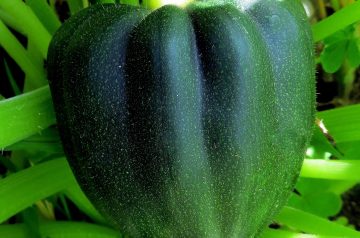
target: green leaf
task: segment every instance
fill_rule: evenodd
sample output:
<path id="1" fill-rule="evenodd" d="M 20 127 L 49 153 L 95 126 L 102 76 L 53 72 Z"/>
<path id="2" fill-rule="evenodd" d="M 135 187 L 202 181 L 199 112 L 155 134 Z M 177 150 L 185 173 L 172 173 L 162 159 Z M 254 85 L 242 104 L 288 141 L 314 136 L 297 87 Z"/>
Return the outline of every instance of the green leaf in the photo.
<path id="1" fill-rule="evenodd" d="M 312 234 L 332 236 L 347 237 L 356 238 L 360 238 L 360 232 L 351 229 L 330 221 L 328 220 L 294 208 L 285 206 L 280 213 L 275 219 L 275 221 L 288 226 L 295 229 Z"/>
<path id="2" fill-rule="evenodd" d="M 9 173 L 10 172 L 15 172 L 19 169 L 17 167 L 8 157 L 0 156 L 0 162 L 5 166 Z"/>
<path id="3" fill-rule="evenodd" d="M 277 229 L 271 229 L 267 228 L 260 236 L 260 238 L 354 238 L 350 236 L 331 236 L 317 235 L 309 234 L 297 233 L 290 231 L 283 230 Z"/>
<path id="4" fill-rule="evenodd" d="M 352 187 L 356 184 L 356 180 L 354 181 L 350 180 L 335 180 L 316 178 L 312 178 L 300 177 L 296 185 L 296 190 L 302 195 L 306 196 L 309 194 L 317 193 L 330 192 L 335 194 L 340 195 Z"/>
<path id="5" fill-rule="evenodd" d="M 47 86 L 23 95 L 0 101 L 0 148 L 4 148 L 8 146 L 24 139 L 36 133 L 37 133 L 55 123 L 55 118 L 50 93 L 48 86 Z"/>
<path id="6" fill-rule="evenodd" d="M 354 141 L 360 140 L 360 104 L 356 105 L 348 106 L 330 110 L 323 111 L 318 113 L 317 116 L 320 119 L 322 119 L 331 136 L 334 138 L 336 143 Z"/>
<path id="7" fill-rule="evenodd" d="M 312 27 L 314 42 L 320 41 L 328 37 L 338 31 L 344 29 L 348 26 L 360 20 L 360 1 L 358 1 L 338 11 L 332 15 L 321 21 L 313 25 Z"/>
<path id="8" fill-rule="evenodd" d="M 0 20 L 1 20 L 7 25 L 18 32 L 24 35 L 25 33 L 24 29 L 23 28 L 17 19 L 16 19 L 0 8 Z"/>
<path id="9" fill-rule="evenodd" d="M 60 21 L 55 13 L 47 3 L 47 1 L 43 0 L 26 0 L 26 4 L 31 8 L 41 22 L 50 34 L 53 35 L 57 29 L 61 26 L 61 22 Z"/>
<path id="10" fill-rule="evenodd" d="M 34 13 L 22 0 L 0 0 L 0 8 L 16 20 L 17 21 L 13 23 L 19 24 L 19 28 L 23 29 L 28 37 L 33 39 L 36 43 L 37 48 L 40 50 L 44 59 L 47 57 L 47 52 L 51 37 L 50 33 L 48 32 Z M 0 37 L 2 34 L 0 32 Z"/>
<path id="11" fill-rule="evenodd" d="M 50 153 L 54 154 L 55 153 L 62 154 L 64 153 L 58 132 L 56 129 L 51 127 L 42 131 L 38 134 L 36 134 L 27 138 L 8 147 L 7 146 L 7 150 L 14 151 L 23 150 L 31 152 L 41 151 Z"/>
<path id="12" fill-rule="evenodd" d="M 348 42 L 347 40 L 343 40 L 329 45 L 326 45 L 320 56 L 321 63 L 323 67 L 324 70 L 329 73 L 333 73 L 339 70 L 345 58 L 347 50 Z"/>
<path id="13" fill-rule="evenodd" d="M 327 218 L 331 216 L 335 216 L 338 212 L 339 213 L 342 207 L 342 201 L 340 196 L 334 193 L 330 192 L 319 192 L 315 193 L 307 194 L 304 198 L 304 199 L 308 205 L 309 209 L 308 211 L 312 213 L 321 217 Z"/>
<path id="14" fill-rule="evenodd" d="M 61 158 L 40 164 L 21 171 L 11 175 L 3 179 L 0 179 L 0 223 L 4 222 L 12 216 L 39 200 L 43 199 L 67 188 L 76 182 L 71 172 L 65 159 Z M 6 236 L 0 236 L 1 237 L 8 237 Z"/>
<path id="15" fill-rule="evenodd" d="M 359 38 L 354 38 L 349 41 L 349 44 L 347 53 L 347 57 L 349 61 L 350 66 L 356 68 L 354 67 L 358 67 L 360 64 L 360 59 L 359 42 Z"/>
<path id="16" fill-rule="evenodd" d="M 343 157 L 341 153 L 333 146 L 325 136 L 321 130 L 318 126 L 315 126 L 314 129 L 313 135 L 311 141 L 311 148 L 312 146 L 315 151 L 315 153 L 314 157 L 321 158 L 323 158 L 326 152 L 329 153 L 330 153 L 340 159 L 341 158 Z"/>
<path id="17" fill-rule="evenodd" d="M 44 68 L 44 60 L 42 56 L 40 51 L 36 48 L 36 44 L 32 38 L 29 38 L 28 41 L 27 47 L 27 51 L 28 57 L 32 59 L 32 62 L 35 67 L 40 68 Z M 48 84 L 48 82 L 46 78 L 34 78 L 30 75 L 26 73 L 25 74 L 25 79 L 23 92 L 25 93 L 36 89 L 40 86 L 44 86 Z"/>
<path id="18" fill-rule="evenodd" d="M 62 222 L 60 221 L 56 222 L 40 223 L 40 232 L 42 237 L 55 238 L 121 238 L 120 232 L 114 230 L 109 228 L 97 225 L 85 223 L 75 222 Z M 25 226 L 22 224 L 18 224 L 14 225 L 0 225 L 0 237 L 13 238 L 29 238 L 27 235 Z"/>
<path id="19" fill-rule="evenodd" d="M 64 157 L 59 159 L 52 160 L 21 171 L 10 176 L 4 179 L 0 180 L 0 223 L 4 221 L 13 215 L 37 201 L 61 191 L 64 192 L 66 196 L 78 206 L 78 208 L 86 214 L 96 222 L 105 224 L 106 222 L 102 216 L 98 212 L 84 194 L 75 179 Z"/>
<path id="20" fill-rule="evenodd" d="M 338 11 L 341 7 L 339 0 L 330 0 L 331 5 L 335 11 Z"/>
<path id="21" fill-rule="evenodd" d="M 331 179 L 336 180 L 349 180 L 360 181 L 360 160 L 331 160 L 309 159 L 305 159 L 301 171 L 300 176 L 304 177 L 313 178 Z"/>
<path id="22" fill-rule="evenodd" d="M 106 224 L 106 221 L 94 207 L 82 191 L 79 185 L 76 183 L 77 184 L 73 184 L 67 188 L 64 192 L 69 199 L 75 204 L 76 204 L 79 209 L 85 213 L 91 218 L 95 221 L 102 224 Z"/>
<path id="23" fill-rule="evenodd" d="M 72 15 L 73 15 L 77 12 L 84 8 L 83 1 L 81 0 L 74 0 L 66 2 L 68 3 L 71 14 Z"/>
<path id="24" fill-rule="evenodd" d="M 335 220 L 333 221 L 337 223 L 345 226 L 348 225 L 348 221 L 347 217 L 341 216 L 339 217 Z"/>
<path id="25" fill-rule="evenodd" d="M 22 215 L 27 233 L 27 237 L 32 238 L 41 238 L 40 232 L 39 229 L 39 218 L 36 209 L 33 207 L 29 207 L 22 212 Z"/>
<path id="26" fill-rule="evenodd" d="M 288 205 L 293 207 L 325 218 L 336 215 L 340 210 L 342 205 L 342 201 L 340 196 L 343 190 L 339 193 L 337 190 L 339 185 L 343 185 L 345 183 L 342 181 L 333 181 L 322 179 L 300 178 L 296 186 L 296 190 L 301 194 L 299 195 L 294 193 L 290 198 Z M 354 184 L 351 182 L 350 186 Z"/>
<path id="27" fill-rule="evenodd" d="M 11 32 L 4 24 L 0 19 L 0 44 L 5 50 L 14 60 L 27 75 L 32 79 L 36 79 L 46 81 L 45 71 L 41 68 L 37 67 L 33 63 L 27 52 L 17 39 Z M 34 85 L 34 87 L 38 87 L 42 85 Z M 0 1 L 0 7 L 2 2 Z"/>
<path id="28" fill-rule="evenodd" d="M 344 157 L 348 160 L 360 160 L 360 140 L 355 141 L 341 142 L 337 143 L 337 146 L 345 156 Z"/>
<path id="29" fill-rule="evenodd" d="M 11 70 L 8 65 L 5 59 L 4 58 L 5 69 L 7 77 L 11 85 L 13 91 L 15 95 L 20 95 L 21 93 L 21 92 L 11 72 Z"/>
<path id="30" fill-rule="evenodd" d="M 335 44 L 345 40 L 348 40 L 349 36 L 351 36 L 353 33 L 354 29 L 351 25 L 350 27 L 346 27 L 346 28 L 339 31 L 335 33 L 324 39 L 324 44 L 327 45 Z"/>
<path id="31" fill-rule="evenodd" d="M 305 199 L 301 196 L 295 193 L 292 193 L 287 204 L 287 206 L 290 206 L 295 208 L 298 209 L 305 211 L 309 211 L 310 209 Z"/>

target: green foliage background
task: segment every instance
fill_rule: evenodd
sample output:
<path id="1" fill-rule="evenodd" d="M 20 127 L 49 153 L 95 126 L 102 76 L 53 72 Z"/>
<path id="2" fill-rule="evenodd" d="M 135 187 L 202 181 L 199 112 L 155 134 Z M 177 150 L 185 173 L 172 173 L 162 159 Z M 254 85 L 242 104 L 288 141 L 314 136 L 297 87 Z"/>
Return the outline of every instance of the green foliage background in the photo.
<path id="1" fill-rule="evenodd" d="M 0 56 L 0 61 L 3 65 L 5 77 L 0 79 L 9 82 L 14 97 L 6 97 L 0 94 L 0 164 L 4 171 L 0 171 L 0 237 L 14 238 L 27 237 L 33 238 L 40 237 L 121 237 L 120 233 L 112 228 L 93 207 L 79 187 L 64 157 L 55 123 L 56 123 L 44 66 L 48 46 L 52 35 L 61 24 L 56 11 L 56 4 L 62 1 L 49 0 L 0 0 L 0 45 L 24 73 L 24 82 L 18 79 L 7 59 Z M 289 238 L 360 237 L 350 219 L 343 214 L 344 202 L 343 195 L 360 182 L 360 105 L 356 95 L 360 90 L 355 88 L 359 80 L 358 70 L 360 63 L 360 1 L 316 1 L 321 21 L 313 24 L 314 43 L 318 52 L 317 60 L 320 76 L 337 84 L 338 92 L 337 97 L 330 102 L 336 108 L 319 112 L 314 134 L 301 172 L 301 176 L 287 205 L 274 220 L 272 227 L 264 230 L 262 238 Z M 70 15 L 96 2 L 116 2 L 111 0 L 104 1 L 68 0 Z M 329 5 L 335 12 L 331 16 L 327 16 L 326 9 Z M 27 43 L 23 44 L 19 39 L 18 34 L 26 37 Z M 127 0 L 127 4 L 137 5 L 137 1 Z"/>

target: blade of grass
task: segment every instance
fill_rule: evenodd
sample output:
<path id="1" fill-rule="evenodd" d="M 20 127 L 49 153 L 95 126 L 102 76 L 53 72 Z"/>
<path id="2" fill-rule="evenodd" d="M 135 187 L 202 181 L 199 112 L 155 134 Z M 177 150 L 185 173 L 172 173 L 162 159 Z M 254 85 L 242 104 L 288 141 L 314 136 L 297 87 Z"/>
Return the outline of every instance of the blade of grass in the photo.
<path id="1" fill-rule="evenodd" d="M 73 15 L 77 12 L 84 8 L 83 4 L 83 0 L 72 0 L 67 2 L 71 13 L 71 15 Z"/>
<path id="2" fill-rule="evenodd" d="M 105 224 L 107 224 L 105 220 L 100 214 L 93 206 L 92 204 L 85 195 L 78 184 L 72 184 L 72 186 L 69 186 L 64 192 L 65 194 L 73 203 L 77 205 L 77 207 L 91 218 L 98 223 Z"/>
<path id="3" fill-rule="evenodd" d="M 42 215 L 41 216 L 42 218 L 47 220 L 48 221 L 55 221 L 55 213 L 53 203 L 52 203 L 46 199 L 44 199 L 36 202 L 34 207 L 36 208 L 38 213 Z"/>
<path id="4" fill-rule="evenodd" d="M 4 148 L 37 133 L 55 123 L 56 119 L 53 110 L 50 92 L 48 86 L 46 86 L 37 90 L 8 99 L 0 101 L 0 148 Z"/>
<path id="5" fill-rule="evenodd" d="M 94 4 L 99 4 L 110 3 L 114 3 L 117 1 L 115 0 L 92 0 L 94 1 L 90 1 Z"/>
<path id="6" fill-rule="evenodd" d="M 65 159 L 61 158 L 43 163 L 18 172 L 0 180 L 0 224 L 12 216 L 35 203 L 37 201 L 45 198 L 63 190 L 72 184 L 76 183 L 69 167 Z"/>
<path id="7" fill-rule="evenodd" d="M 140 1 L 138 0 L 119 0 L 120 3 L 130 5 L 136 6 L 140 6 Z"/>
<path id="8" fill-rule="evenodd" d="M 31 38 L 29 38 L 28 41 L 27 51 L 27 55 L 32 59 L 32 63 L 38 68 L 40 69 L 44 69 L 44 61 L 42 57 L 41 53 L 36 47 L 34 40 Z M 44 86 L 48 83 L 46 79 L 44 78 L 32 78 L 30 75 L 26 74 L 25 75 L 24 89 L 23 91 L 24 93 L 29 92 L 36 89 L 38 85 L 43 86 Z"/>
<path id="9" fill-rule="evenodd" d="M 39 49 L 45 59 L 47 56 L 48 45 L 49 45 L 51 38 L 50 34 L 42 24 L 36 16 L 29 6 L 28 6 L 21 0 L 0 0 L 0 8 L 17 20 L 18 27 L 24 30 L 29 38 L 33 38 L 36 43 L 37 48 Z M 0 31 L 0 37 L 2 34 Z"/>
<path id="10" fill-rule="evenodd" d="M 25 35 L 25 32 L 20 23 L 13 17 L 0 8 L 0 20 L 1 20 L 7 25 L 18 32 L 24 35 Z"/>
<path id="11" fill-rule="evenodd" d="M 56 0 L 49 0 L 49 2 L 51 9 L 55 12 L 56 11 L 56 7 L 55 6 Z"/>
<path id="12" fill-rule="evenodd" d="M 63 191 L 66 196 L 82 211 L 95 221 L 99 223 L 106 224 L 105 220 L 93 206 L 86 196 L 85 196 L 80 187 L 77 183 L 64 157 L 62 158 L 43 163 L 10 176 L 4 180 L 0 180 L 0 223 L 14 214 L 14 210 L 19 211 L 23 208 L 30 205 L 36 201 L 42 199 L 59 191 Z M 6 207 L 6 203 L 10 201 L 12 195 L 11 194 L 10 189 L 18 189 L 17 186 L 21 189 L 25 189 L 20 186 L 27 186 L 25 182 L 29 179 L 28 183 L 33 186 L 22 192 L 16 190 L 20 195 L 13 195 L 19 197 L 23 196 L 28 200 L 20 199 L 27 204 L 23 205 L 16 205 L 16 203 L 12 202 L 13 208 Z M 30 197 L 26 197 L 27 196 L 28 189 L 33 189 L 40 192 L 41 197 L 35 193 Z M 50 174 L 54 169 L 58 169 L 57 175 Z M 1 195 L 7 191 L 9 190 L 7 195 L 10 197 L 4 197 Z M 41 172 L 39 166 L 44 168 L 43 174 L 37 174 Z M 51 188 L 51 183 L 55 183 L 55 188 Z M 23 180 L 16 179 L 21 174 L 26 174 L 19 177 Z M 36 184 L 42 179 L 45 179 L 40 184 Z M 57 180 L 64 180 L 64 182 L 59 185 L 60 181 Z M 17 201 L 16 197 L 13 197 L 14 201 Z M 15 185 L 17 184 L 14 182 L 21 183 L 20 185 Z M 5 188 L 6 183 L 7 183 L 9 187 Z M 9 182 L 5 182 L 9 179 L 12 180 Z M 56 178 L 58 174 L 61 177 Z M 6 211 L 5 215 L 1 214 Z M 3 210 L 3 206 L 7 208 Z M 37 175 L 40 178 L 36 178 Z M 7 212 L 6 209 L 9 209 Z"/>
<path id="13" fill-rule="evenodd" d="M 27 52 L 23 46 L 19 42 L 16 38 L 0 19 L 0 44 L 6 51 L 15 61 L 26 74 L 32 79 L 39 79 L 33 82 L 35 88 L 43 85 L 36 83 L 41 80 L 42 82 L 46 81 L 46 77 L 45 72 L 42 68 L 37 67 L 33 63 Z"/>
<path id="14" fill-rule="evenodd" d="M 13 151 L 21 150 L 34 151 L 42 151 L 52 153 L 59 153 L 63 154 L 63 150 L 60 139 L 58 133 L 58 131 L 53 128 L 49 128 L 42 131 L 41 134 L 36 134 L 27 138 L 8 147 L 7 148 L 8 150 Z"/>
<path id="15" fill-rule="evenodd" d="M 300 176 L 304 177 L 317 178 L 327 179 L 342 180 L 355 180 L 360 181 L 360 160 L 333 160 L 311 159 L 305 159 L 301 171 Z"/>
<path id="16" fill-rule="evenodd" d="M 317 23 L 312 26 L 313 35 L 314 39 L 314 43 L 322 40 L 336 32 L 360 20 L 360 1 L 358 1 L 338 11 L 332 15 Z"/>
<path id="17" fill-rule="evenodd" d="M 353 238 L 360 238 L 360 232 L 358 232 L 349 228 L 311 214 L 291 207 L 286 206 L 282 209 L 280 213 L 275 219 L 275 221 L 288 226 L 307 233 L 321 235 L 345 237 L 347 236 Z"/>
<path id="18" fill-rule="evenodd" d="M 353 238 L 349 236 L 327 236 L 310 234 L 296 233 L 288 231 L 277 229 L 272 229 L 268 228 L 259 236 L 262 238 Z"/>
<path id="19" fill-rule="evenodd" d="M 313 135 L 311 141 L 311 146 L 315 148 L 318 151 L 325 151 L 330 153 L 334 156 L 335 156 L 339 159 L 343 159 L 343 155 L 337 150 L 337 148 L 332 145 L 328 139 L 324 134 L 320 128 L 319 126 L 315 126 L 313 131 Z"/>
<path id="20" fill-rule="evenodd" d="M 322 119 L 331 136 L 334 138 L 336 143 L 343 142 L 360 140 L 360 104 L 356 105 L 348 106 L 335 109 L 323 111 L 318 113 L 317 116 L 320 119 Z"/>
<path id="21" fill-rule="evenodd" d="M 57 29 L 61 26 L 61 22 L 60 21 L 55 13 L 47 3 L 46 1 L 42 0 L 26 0 L 26 4 L 30 7 L 41 22 L 50 34 L 53 35 Z"/>
<path id="22" fill-rule="evenodd" d="M 355 180 L 345 180 L 343 181 L 332 182 L 331 185 L 328 190 L 331 192 L 335 193 L 333 194 L 341 195 L 353 187 L 359 182 Z"/>
<path id="23" fill-rule="evenodd" d="M 339 0 L 330 0 L 331 4 L 331 6 L 335 9 L 333 10 L 338 11 L 340 9 L 340 5 Z"/>
<path id="24" fill-rule="evenodd" d="M 11 151 L 18 151 L 22 150 L 29 151 L 40 151 L 49 153 L 64 154 L 63 149 L 61 143 L 57 141 L 38 141 L 34 140 L 33 141 L 32 136 L 28 138 L 30 139 L 26 139 L 11 145 L 6 148 L 6 150 Z"/>
<path id="25" fill-rule="evenodd" d="M 82 0 L 82 4 L 84 8 L 90 7 L 89 6 L 89 1 L 87 0 Z"/>
<path id="26" fill-rule="evenodd" d="M 59 199 L 64 211 L 63 211 L 67 219 L 68 220 L 72 220 L 72 218 L 71 213 L 67 204 L 67 200 L 66 200 L 64 195 L 62 193 L 60 196 L 59 194 Z"/>
<path id="27" fill-rule="evenodd" d="M 20 95 L 21 93 L 21 92 L 15 80 L 7 63 L 5 59 L 4 58 L 5 69 L 7 77 L 11 85 L 13 91 L 15 95 Z"/>
<path id="28" fill-rule="evenodd" d="M 75 222 L 63 222 L 60 221 L 56 222 L 40 223 L 40 232 L 42 237 L 61 238 L 116 238 L 121 238 L 120 232 L 109 228 L 97 225 L 85 223 Z M 24 224 L 18 224 L 14 225 L 0 225 L 0 237 L 15 238 L 28 238 Z"/>
<path id="29" fill-rule="evenodd" d="M 27 237 L 32 238 L 42 238 L 40 233 L 39 226 L 39 217 L 37 212 L 35 208 L 34 207 L 30 207 L 26 209 L 21 213 L 24 222 L 25 228 L 27 232 Z"/>
<path id="30" fill-rule="evenodd" d="M 0 163 L 2 163 L 6 168 L 9 172 L 14 172 L 18 171 L 18 169 L 14 163 L 7 157 L 1 156 L 0 154 Z"/>

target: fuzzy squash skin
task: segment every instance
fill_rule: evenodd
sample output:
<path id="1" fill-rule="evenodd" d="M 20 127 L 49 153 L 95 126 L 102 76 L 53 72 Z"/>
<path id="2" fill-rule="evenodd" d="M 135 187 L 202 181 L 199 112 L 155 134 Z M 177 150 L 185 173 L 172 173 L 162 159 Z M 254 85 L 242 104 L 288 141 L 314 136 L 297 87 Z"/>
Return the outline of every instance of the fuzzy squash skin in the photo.
<path id="1" fill-rule="evenodd" d="M 50 45 L 48 59 L 48 75 L 64 149 L 77 180 L 97 209 L 122 232 L 133 237 L 240 237 L 247 238 L 257 236 L 286 202 L 298 176 L 306 146 L 311 136 L 315 106 L 314 64 L 311 33 L 304 11 L 299 3 L 292 1 L 263 0 L 250 5 L 240 3 L 236 6 L 230 4 L 218 5 L 194 4 L 185 9 L 169 5 L 152 12 L 141 8 L 122 5 L 95 5 L 78 13 L 65 23 L 55 35 Z"/>

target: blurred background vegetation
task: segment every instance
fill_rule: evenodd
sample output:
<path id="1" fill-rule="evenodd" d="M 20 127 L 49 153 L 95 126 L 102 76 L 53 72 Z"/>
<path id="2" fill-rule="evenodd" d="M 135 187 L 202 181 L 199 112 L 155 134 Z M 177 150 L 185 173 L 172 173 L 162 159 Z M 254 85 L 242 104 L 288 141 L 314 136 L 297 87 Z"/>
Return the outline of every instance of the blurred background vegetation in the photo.
<path id="1" fill-rule="evenodd" d="M 45 129 L 39 124 L 34 135 L 13 141 L 17 143 L 0 144 L 0 204 L 0 237 L 44 237 L 44 233 L 49 237 L 117 237 L 118 233 L 112 230 L 94 209 L 78 187 L 66 164 L 62 162 L 53 163 L 54 158 L 63 157 L 63 152 L 51 110 L 51 105 L 44 102 L 50 98 L 44 91 L 19 100 L 10 108 L 8 99 L 34 90 L 46 85 L 46 49 L 39 50 L 36 36 L 43 34 L 47 40 L 66 19 L 84 7 L 98 1 L 70 0 L 26 0 L 17 5 L 23 8 L 15 9 L 4 7 L 9 0 L 0 0 L 0 110 L 14 114 L 23 105 L 29 108 L 29 117 L 22 118 L 24 124 L 31 124 L 36 116 L 30 113 L 34 107 L 40 115 L 44 109 L 50 116 L 44 125 L 53 125 Z M 332 168 L 332 161 L 348 163 L 351 169 L 341 176 L 323 175 L 303 173 L 288 203 L 288 208 L 295 208 L 283 212 L 277 217 L 264 237 L 303 237 L 303 232 L 321 235 L 305 237 L 329 237 L 333 235 L 340 237 L 360 237 L 323 222 L 326 220 L 354 230 L 360 230 L 360 172 L 355 161 L 360 160 L 360 109 L 357 105 L 360 101 L 360 25 L 357 21 L 315 43 L 316 58 L 317 102 L 318 117 L 313 139 L 307 153 L 307 158 L 325 161 L 323 171 Z M 310 21 L 314 25 L 345 9 L 354 9 L 352 14 L 360 14 L 360 4 L 354 0 L 302 0 Z M 28 27 L 37 25 L 30 21 L 35 17 L 46 31 L 30 34 Z M 1 121 L 11 115 L 0 112 L 0 135 L 6 131 Z M 45 100 L 27 106 L 26 102 L 38 97 Z M 279 228 L 286 233 L 271 233 Z M 44 221 L 56 221 L 45 226 Z M 309 223 L 318 224 L 313 228 Z M 301 223 L 302 218 L 309 220 Z M 300 217 L 293 221 L 291 217 Z M 22 17 L 23 12 L 28 14 Z"/>

